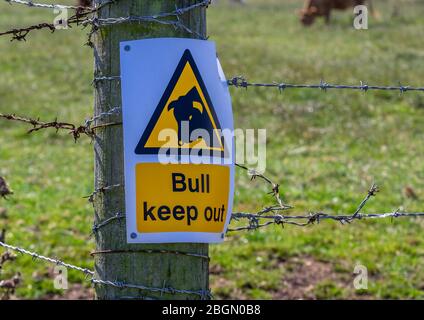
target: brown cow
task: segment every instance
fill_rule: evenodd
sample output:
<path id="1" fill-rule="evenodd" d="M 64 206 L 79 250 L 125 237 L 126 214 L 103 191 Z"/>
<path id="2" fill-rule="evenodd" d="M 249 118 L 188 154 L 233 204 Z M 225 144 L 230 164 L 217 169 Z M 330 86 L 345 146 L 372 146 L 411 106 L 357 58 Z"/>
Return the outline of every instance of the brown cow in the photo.
<path id="1" fill-rule="evenodd" d="M 300 19 L 302 23 L 306 26 L 313 24 L 316 18 L 321 16 L 324 17 L 327 24 L 330 22 L 331 11 L 335 9 L 338 10 L 343 10 L 367 3 L 369 4 L 370 11 L 373 12 L 372 4 L 371 0 L 310 0 L 306 0 L 304 8 L 300 12 L 301 17 Z"/>

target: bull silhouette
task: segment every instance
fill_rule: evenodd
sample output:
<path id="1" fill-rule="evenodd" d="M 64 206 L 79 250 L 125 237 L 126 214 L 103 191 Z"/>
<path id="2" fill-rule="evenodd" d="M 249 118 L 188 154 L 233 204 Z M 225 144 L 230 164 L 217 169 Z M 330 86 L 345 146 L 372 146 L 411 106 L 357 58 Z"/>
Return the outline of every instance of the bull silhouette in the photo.
<path id="1" fill-rule="evenodd" d="M 214 128 L 203 103 L 199 93 L 195 86 L 185 95 L 180 97 L 176 100 L 172 101 L 168 106 L 168 111 L 172 110 L 175 118 L 178 124 L 178 142 L 180 146 L 186 143 L 196 141 L 199 137 L 206 138 L 202 136 L 192 136 L 193 131 L 197 129 L 204 129 L 209 135 L 209 141 L 213 141 Z M 188 127 L 188 136 L 182 131 L 184 121 Z"/>

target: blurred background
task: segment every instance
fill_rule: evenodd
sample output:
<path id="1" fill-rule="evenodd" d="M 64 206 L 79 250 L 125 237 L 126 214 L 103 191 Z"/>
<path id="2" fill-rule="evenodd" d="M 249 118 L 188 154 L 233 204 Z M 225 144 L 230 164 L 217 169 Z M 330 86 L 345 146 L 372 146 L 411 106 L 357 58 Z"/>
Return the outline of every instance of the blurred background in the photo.
<path id="1" fill-rule="evenodd" d="M 379 184 L 381 191 L 366 207 L 365 212 L 392 212 L 400 207 L 408 212 L 422 211 L 424 207 L 424 93 L 372 92 L 301 90 L 239 89 L 231 88 L 236 128 L 267 128 L 267 176 L 280 183 L 282 199 L 293 206 L 292 214 L 321 211 L 340 214 L 353 213 L 373 181 Z M 360 80 L 370 84 L 424 86 L 423 68 L 424 0 L 373 0 L 379 19 L 369 16 L 369 30 L 354 30 L 352 10 L 334 12 L 329 26 L 321 19 L 306 29 L 300 22 L 298 12 L 303 6 L 302 0 L 246 0 L 244 4 L 220 0 L 208 8 L 208 35 L 216 42 L 220 60 L 227 77 L 242 75 L 252 81 L 264 82 L 317 83 L 322 79 L 330 83 L 359 84 Z M 424 298 L 424 221 L 416 219 L 357 221 L 348 226 L 329 221 L 305 228 L 274 226 L 251 232 L 229 234 L 224 244 L 211 246 L 211 287 L 216 299 L 234 299 L 411 299 Z M 93 146 L 88 139 L 80 139 L 77 144 L 65 133 L 57 134 L 52 130 L 27 136 L 27 126 L 0 121 L 0 175 L 6 178 L 15 194 L 6 201 L 0 199 L 0 228 L 6 228 L 6 241 L 86 267 L 92 267 L 91 253 L 95 242 L 89 236 L 93 219 L 92 206 L 83 198 L 93 190 Z M 45 120 L 59 119 L 80 124 L 93 113 L 93 51 L 85 45 L 87 31 L 75 27 L 70 30 L 33 32 L 25 42 L 10 41 L 8 37 L 0 37 L 0 112 L 21 114 Z M 10 278 L 19 271 L 23 278 L 13 298 L 70 299 L 93 297 L 93 291 L 80 274 L 69 271 L 70 290 L 62 291 L 53 289 L 53 269 L 42 263 L 33 264 L 30 257 L 19 256 L 17 260 L 4 266 L 0 279 Z M 236 180 L 235 211 L 255 211 L 273 203 L 267 185 L 249 179 L 244 171 L 239 171 Z M 53 12 L 10 5 L 2 0 L 0 4 L 0 30 L 53 20 Z M 359 263 L 368 269 L 368 290 L 358 290 L 353 287 L 353 269 Z"/>

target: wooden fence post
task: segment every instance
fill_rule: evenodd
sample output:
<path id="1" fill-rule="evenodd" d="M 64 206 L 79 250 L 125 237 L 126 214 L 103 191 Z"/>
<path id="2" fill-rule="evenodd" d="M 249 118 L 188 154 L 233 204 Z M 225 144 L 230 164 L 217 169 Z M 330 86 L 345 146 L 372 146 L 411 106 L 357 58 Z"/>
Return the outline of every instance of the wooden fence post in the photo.
<path id="1" fill-rule="evenodd" d="M 160 249 L 181 251 L 204 255 L 208 255 L 208 244 L 202 244 L 127 244 L 125 220 L 116 219 L 95 231 L 96 251 L 115 251 L 117 252 L 95 254 L 95 273 L 99 279 L 160 288 L 167 287 L 190 290 L 207 290 L 209 286 L 208 271 L 208 260 L 190 256 L 182 256 L 169 253 L 145 253 L 146 248 L 156 250 Z M 98 128 L 94 144 L 95 158 L 95 188 L 116 185 L 121 185 L 100 193 L 94 198 L 95 213 L 95 223 L 99 223 L 120 213 L 125 213 L 124 190 L 123 129 L 121 125 Z M 127 40 L 161 37 L 194 37 L 194 33 L 190 33 L 183 29 L 153 22 L 147 23 L 131 22 L 100 27 L 94 38 L 95 76 L 100 77 L 116 76 L 120 74 L 119 42 Z M 138 16 L 148 16 L 163 12 L 171 12 L 176 9 L 200 2 L 200 0 L 119 0 L 102 8 L 98 14 L 99 18 Z M 141 299 L 146 298 L 169 299 L 200 299 L 198 295 L 165 293 L 101 285 L 96 285 L 96 298 L 101 299 Z M 95 82 L 95 115 L 101 114 L 121 105 L 120 81 L 115 79 L 100 80 Z M 206 35 L 206 8 L 199 7 L 184 14 L 180 20 L 198 35 Z M 119 114 L 102 119 L 101 123 L 121 122 L 123 117 Z M 96 5 L 106 0 L 95 0 Z M 138 250 L 145 252 L 133 252 Z"/>

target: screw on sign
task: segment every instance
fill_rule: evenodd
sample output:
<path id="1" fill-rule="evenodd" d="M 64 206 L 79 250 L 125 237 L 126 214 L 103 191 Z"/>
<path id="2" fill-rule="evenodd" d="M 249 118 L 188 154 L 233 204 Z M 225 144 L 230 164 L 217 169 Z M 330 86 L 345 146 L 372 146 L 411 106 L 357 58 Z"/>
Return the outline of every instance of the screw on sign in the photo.
<path id="1" fill-rule="evenodd" d="M 215 46 L 213 42 L 188 39 L 164 38 L 121 42 L 121 72 L 124 138 L 127 238 L 129 243 L 150 243 L 193 242 L 206 243 L 221 242 L 231 217 L 234 177 L 233 140 L 233 119 L 228 84 L 216 56 Z"/>

